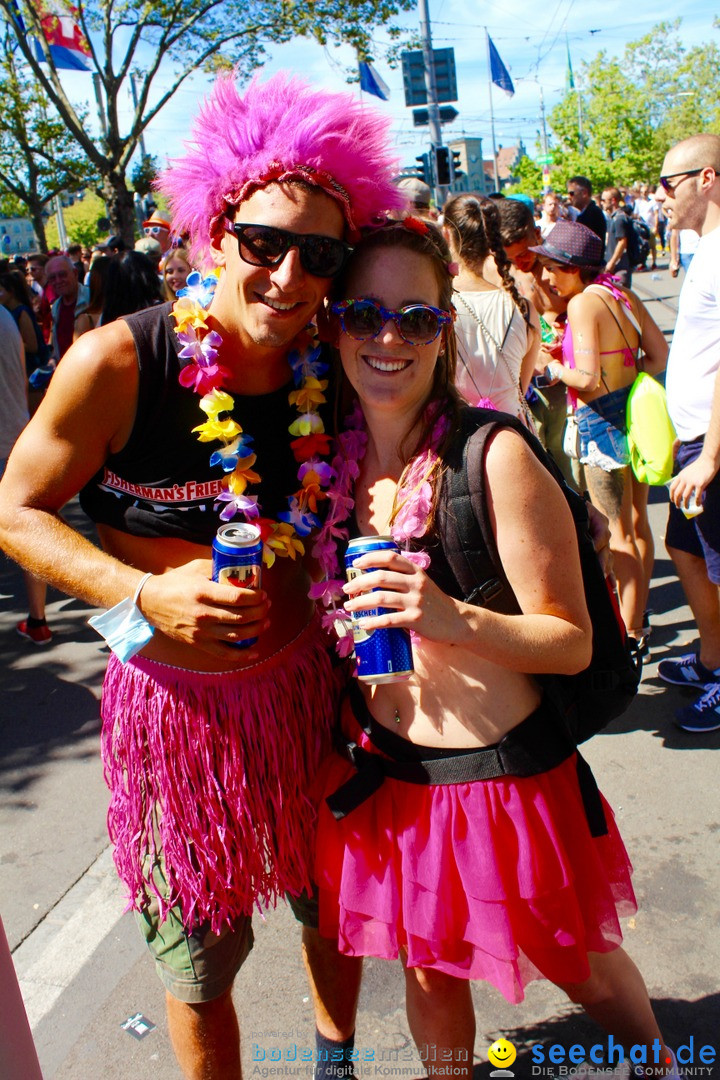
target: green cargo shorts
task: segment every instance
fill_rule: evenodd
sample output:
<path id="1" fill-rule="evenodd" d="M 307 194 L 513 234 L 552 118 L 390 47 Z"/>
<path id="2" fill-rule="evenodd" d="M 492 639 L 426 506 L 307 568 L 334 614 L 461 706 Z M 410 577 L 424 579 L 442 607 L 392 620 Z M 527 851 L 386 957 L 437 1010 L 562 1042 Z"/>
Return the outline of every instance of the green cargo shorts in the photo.
<path id="1" fill-rule="evenodd" d="M 157 895 L 150 893 L 142 910 L 136 913 L 136 919 L 148 947 L 155 961 L 157 974 L 168 992 L 178 1000 L 191 1004 L 197 1004 L 215 999 L 231 988 L 235 978 L 253 947 L 254 939 L 251 916 L 241 916 L 230 926 L 224 926 L 219 936 L 213 933 L 208 922 L 188 931 L 184 925 L 179 907 L 171 908 L 161 924 Z M 295 917 L 301 924 L 314 928 L 318 927 L 317 895 L 304 893 L 298 897 L 286 896 Z M 152 870 L 154 882 L 163 895 L 167 895 L 167 886 L 161 857 Z"/>
<path id="2" fill-rule="evenodd" d="M 136 919 L 148 947 L 155 960 L 157 974 L 165 987 L 173 997 L 190 1004 L 197 1004 L 215 999 L 230 989 L 237 974 L 253 946 L 252 916 L 241 916 L 231 925 L 224 925 L 219 936 L 211 931 L 209 923 L 198 925 L 189 930 L 184 926 L 179 907 L 171 908 L 161 923 L 158 899 L 154 893 L 149 891 L 143 908 L 136 913 Z M 166 897 L 168 892 L 161 855 L 153 868 L 153 880 L 159 891 Z"/>

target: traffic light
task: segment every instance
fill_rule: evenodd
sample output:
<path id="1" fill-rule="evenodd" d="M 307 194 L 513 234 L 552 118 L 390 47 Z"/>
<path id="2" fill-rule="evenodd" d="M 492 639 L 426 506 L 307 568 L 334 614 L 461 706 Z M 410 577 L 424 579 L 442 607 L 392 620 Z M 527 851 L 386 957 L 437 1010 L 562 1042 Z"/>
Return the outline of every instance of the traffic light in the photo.
<path id="1" fill-rule="evenodd" d="M 418 165 L 416 170 L 421 180 L 430 186 L 433 186 L 431 164 L 429 154 L 425 153 L 416 157 Z"/>
<path id="2" fill-rule="evenodd" d="M 451 152 L 452 159 L 451 163 L 453 180 L 465 174 L 461 167 L 461 156 L 460 151 L 452 149 Z"/>
<path id="3" fill-rule="evenodd" d="M 450 186 L 452 179 L 452 167 L 451 156 L 449 148 L 445 146 L 434 147 L 435 165 L 436 167 L 435 172 L 438 186 Z"/>

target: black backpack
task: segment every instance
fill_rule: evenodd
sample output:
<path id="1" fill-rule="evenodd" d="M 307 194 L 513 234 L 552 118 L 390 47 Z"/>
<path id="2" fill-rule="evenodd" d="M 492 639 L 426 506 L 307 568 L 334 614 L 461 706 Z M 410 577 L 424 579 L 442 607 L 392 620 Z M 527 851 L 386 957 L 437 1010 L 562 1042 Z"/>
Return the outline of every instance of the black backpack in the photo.
<path id="1" fill-rule="evenodd" d="M 592 660 L 586 670 L 574 675 L 541 675 L 535 676 L 559 705 L 576 744 L 586 741 L 629 707 L 637 692 L 641 674 L 641 658 L 630 644 L 615 597 L 602 571 L 589 531 L 586 501 L 566 485 L 555 463 L 550 459 L 535 436 L 515 417 L 482 408 L 463 409 L 460 430 L 445 459 L 447 465 L 437 515 L 437 526 L 443 551 L 458 587 L 458 594 L 465 601 L 511 615 L 521 611 L 501 564 L 487 510 L 483 464 L 487 438 L 500 427 L 510 427 L 523 437 L 535 455 L 560 484 L 575 522 L 586 601 L 593 628 Z"/>
<path id="2" fill-rule="evenodd" d="M 645 264 L 650 253 L 650 231 L 647 225 L 639 219 L 628 217 L 629 228 L 627 234 L 628 244 L 627 248 L 628 258 L 632 269 Z"/>

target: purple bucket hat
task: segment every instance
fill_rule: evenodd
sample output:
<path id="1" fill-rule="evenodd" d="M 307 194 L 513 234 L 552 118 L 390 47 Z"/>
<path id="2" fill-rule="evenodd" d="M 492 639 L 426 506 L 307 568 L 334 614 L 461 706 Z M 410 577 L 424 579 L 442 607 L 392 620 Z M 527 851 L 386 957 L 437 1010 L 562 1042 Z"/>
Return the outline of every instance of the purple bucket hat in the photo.
<path id="1" fill-rule="evenodd" d="M 585 269 L 602 269 L 605 264 L 603 243 L 596 233 L 579 222 L 558 222 L 549 233 L 541 245 L 529 248 L 533 253 L 551 260 Z"/>

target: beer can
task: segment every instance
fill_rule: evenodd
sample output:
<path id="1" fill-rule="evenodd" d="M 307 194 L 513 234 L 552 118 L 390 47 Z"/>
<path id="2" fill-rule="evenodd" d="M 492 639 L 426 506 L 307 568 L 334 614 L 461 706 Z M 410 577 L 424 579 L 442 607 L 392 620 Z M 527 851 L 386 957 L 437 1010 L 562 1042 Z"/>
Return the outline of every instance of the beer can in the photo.
<path id="1" fill-rule="evenodd" d="M 212 581 L 247 589 L 261 589 L 262 556 L 262 542 L 259 528 L 248 523 L 229 523 L 220 527 L 212 544 Z M 236 648 L 247 648 L 256 643 L 258 639 L 252 638 L 232 643 Z"/>
<path id="2" fill-rule="evenodd" d="M 361 619 L 381 614 L 390 609 L 377 608 L 369 609 L 352 615 L 352 629 L 358 669 L 358 678 L 368 683 L 389 683 L 409 679 L 414 670 L 410 633 L 407 629 L 395 627 L 370 630 L 362 629 L 358 624 Z M 354 563 L 357 558 L 370 552 L 387 550 L 400 551 L 392 537 L 376 536 L 367 536 L 350 540 L 345 557 L 346 572 L 348 581 L 364 573 L 371 572 L 371 568 L 361 570 L 355 569 Z"/>

